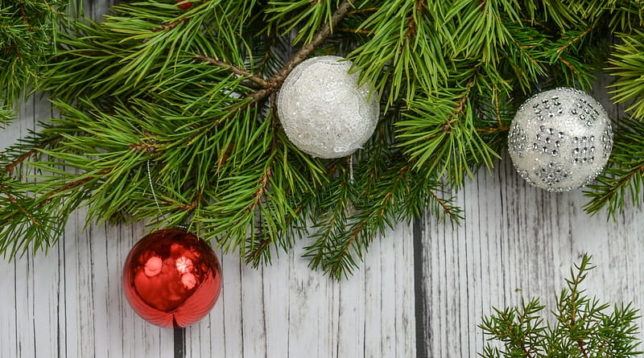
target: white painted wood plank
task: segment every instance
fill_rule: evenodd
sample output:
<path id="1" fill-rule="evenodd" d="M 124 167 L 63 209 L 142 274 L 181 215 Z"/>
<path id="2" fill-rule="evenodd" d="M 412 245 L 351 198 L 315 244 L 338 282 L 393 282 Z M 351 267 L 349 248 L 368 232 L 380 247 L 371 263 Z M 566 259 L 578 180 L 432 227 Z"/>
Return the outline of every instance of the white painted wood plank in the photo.
<path id="1" fill-rule="evenodd" d="M 15 262 L 9 262 L 3 259 L 0 259 L 0 297 L 0 356 L 17 357 L 17 320 L 16 301 L 17 297 L 16 276 L 16 266 Z M 3 129 L 0 129 L 0 150 L 4 149 L 22 135 L 22 131 L 23 121 L 15 121 Z"/>
<path id="2" fill-rule="evenodd" d="M 273 265 L 256 270 L 240 265 L 239 260 L 227 255 L 223 259 L 224 285 L 221 299 L 207 319 L 187 330 L 187 357 L 197 357 L 207 355 L 227 357 L 410 357 L 415 355 L 412 235 L 410 225 L 401 224 L 385 238 L 377 239 L 367 256 L 365 264 L 348 280 L 337 282 L 309 269 L 306 261 L 299 257 L 303 242 L 294 252 L 279 258 Z M 240 310 L 243 314 L 241 328 L 237 316 Z M 240 344 L 238 333 L 244 342 Z"/>
<path id="3" fill-rule="evenodd" d="M 606 222 L 605 216 L 587 217 L 581 208 L 586 199 L 579 193 L 563 194 L 548 194 L 525 186 L 519 176 L 514 177 L 512 165 L 506 162 L 492 175 L 483 173 L 459 194 L 459 202 L 465 208 L 466 220 L 462 226 L 453 229 L 428 218 L 423 250 L 424 264 L 423 280 L 427 291 L 425 306 L 427 317 L 425 324 L 428 356 L 474 356 L 483 346 L 483 337 L 477 325 L 484 314 L 490 314 L 492 306 L 501 307 L 518 304 L 521 297 L 541 297 L 550 308 L 554 306 L 554 294 L 561 289 L 571 264 L 578 262 L 582 253 L 587 252 L 593 255 L 597 268 L 589 277 L 585 286 L 593 295 L 616 303 L 632 301 L 636 307 L 642 307 L 643 285 L 644 281 L 641 252 L 644 247 L 644 211 L 631 210 L 619 218 L 617 222 Z M 515 199 L 504 201 L 491 199 L 488 192 L 496 192 L 499 198 L 514 190 Z M 508 183 L 499 178 L 512 178 Z"/>

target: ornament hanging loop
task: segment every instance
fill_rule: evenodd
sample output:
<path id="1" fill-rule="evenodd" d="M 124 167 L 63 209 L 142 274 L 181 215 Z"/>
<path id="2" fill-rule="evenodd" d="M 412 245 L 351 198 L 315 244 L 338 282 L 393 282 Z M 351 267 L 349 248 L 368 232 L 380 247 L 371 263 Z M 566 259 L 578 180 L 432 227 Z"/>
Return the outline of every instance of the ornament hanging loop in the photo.
<path id="1" fill-rule="evenodd" d="M 154 187 L 152 177 L 151 175 L 150 162 L 151 161 L 147 160 L 146 165 L 147 169 L 147 173 L 149 185 L 153 196 L 153 198 L 159 212 L 159 216 L 158 219 L 160 219 L 163 215 Z"/>

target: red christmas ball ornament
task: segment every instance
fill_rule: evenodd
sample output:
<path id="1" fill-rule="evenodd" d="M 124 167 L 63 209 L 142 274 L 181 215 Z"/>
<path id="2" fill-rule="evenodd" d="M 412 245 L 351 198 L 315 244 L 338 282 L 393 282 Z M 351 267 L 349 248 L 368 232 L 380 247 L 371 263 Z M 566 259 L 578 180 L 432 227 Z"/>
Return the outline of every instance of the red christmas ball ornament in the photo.
<path id="1" fill-rule="evenodd" d="M 149 234 L 139 241 L 131 250 L 125 262 L 123 276 L 123 287 L 126 298 L 136 313 L 149 322 L 162 327 L 186 327 L 205 317 L 217 301 L 221 288 L 222 277 L 220 264 L 215 254 L 208 244 L 194 235 L 178 228 L 158 230 Z"/>
<path id="2" fill-rule="evenodd" d="M 179 9 L 183 10 L 187 10 L 191 8 L 193 5 L 193 3 L 189 1 L 185 0 L 176 0 L 176 1 L 178 4 Z"/>

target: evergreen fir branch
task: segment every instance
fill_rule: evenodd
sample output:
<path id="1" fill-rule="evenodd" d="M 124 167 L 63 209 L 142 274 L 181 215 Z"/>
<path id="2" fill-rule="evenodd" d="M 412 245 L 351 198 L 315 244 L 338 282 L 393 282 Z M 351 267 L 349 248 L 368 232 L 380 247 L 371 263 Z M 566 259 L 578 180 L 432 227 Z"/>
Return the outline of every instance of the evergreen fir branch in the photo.
<path id="1" fill-rule="evenodd" d="M 100 24 L 87 20 L 63 21 L 64 31 L 56 30 L 56 55 L 41 74 L 38 88 L 48 90 L 63 116 L 3 154 L 3 190 L 0 217 L 14 220 L 0 229 L 0 251 L 12 256 L 31 246 L 41 248 L 56 241 L 62 223 L 76 206 L 87 205 L 90 220 L 146 220 L 156 227 L 185 224 L 202 238 L 218 241 L 225 251 L 237 251 L 253 266 L 270 262 L 274 254 L 291 248 L 312 222 L 311 241 L 305 252 L 313 267 L 342 278 L 356 268 L 373 239 L 398 222 L 422 215 L 426 209 L 436 216 L 457 223 L 462 216 L 449 194 L 480 166 L 490 167 L 505 144 L 511 116 L 525 97 L 541 87 L 564 85 L 587 86 L 608 52 L 607 35 L 619 28 L 628 39 L 637 37 L 642 15 L 635 0 L 583 0 L 578 2 L 501 0 L 472 3 L 464 0 L 282 1 L 227 0 L 193 1 L 187 10 L 172 0 L 145 0 L 117 4 Z M 348 53 L 363 81 L 371 81 L 382 96 L 383 114 L 373 138 L 352 157 L 330 161 L 312 158 L 289 143 L 275 113 L 275 96 L 293 68 L 312 55 Z M 608 172 L 591 191 L 593 198 L 621 210 L 624 196 L 635 196 L 639 205 L 641 180 L 633 154 L 639 152 L 638 127 L 628 123 L 627 129 L 616 128 L 616 149 Z M 636 49 L 629 48 L 612 56 L 625 84 L 632 76 L 630 59 Z M 33 177 L 21 178 L 23 165 L 36 170 Z M 594 347 L 594 342 L 583 340 L 584 347 Z"/>
<path id="2" fill-rule="evenodd" d="M 340 0 L 320 0 L 316 1 L 304 0 L 287 1 L 279 0 L 269 0 L 265 15 L 269 16 L 268 22 L 279 24 L 276 29 L 281 34 L 286 34 L 297 29 L 297 35 L 294 40 L 295 43 L 307 43 L 312 41 L 318 29 L 325 24 L 330 25 L 330 28 L 333 32 L 333 27 L 332 18 L 334 10 L 339 7 Z"/>
<path id="3" fill-rule="evenodd" d="M 75 207 L 79 198 L 76 194 L 63 199 L 59 197 L 46 200 L 37 200 L 30 196 L 30 186 L 11 179 L 0 174 L 0 219 L 2 223 L 0 227 L 0 251 L 5 257 L 13 258 L 24 253 L 30 248 L 35 252 L 48 249 L 62 233 L 67 219 Z"/>
<path id="4" fill-rule="evenodd" d="M 615 50 L 609 62 L 611 66 L 609 69 L 613 75 L 617 78 L 616 82 L 611 86 L 615 89 L 612 92 L 614 101 L 618 103 L 626 103 L 628 106 L 626 112 L 632 112 L 633 117 L 644 121 L 644 31 L 636 30 L 633 34 L 629 35 L 623 34 L 619 36 L 622 43 L 615 46 Z"/>
<path id="5" fill-rule="evenodd" d="M 570 2 L 563 0 L 544 0 L 539 2 L 529 1 L 524 1 L 524 5 L 528 14 L 528 18 L 532 24 L 538 21 L 553 22 L 560 29 L 565 29 L 579 24 L 580 19 L 573 9 L 570 6 Z"/>
<path id="6" fill-rule="evenodd" d="M 499 49 L 500 55 L 502 59 L 499 67 L 506 67 L 507 71 L 512 73 L 512 76 L 500 76 L 506 78 L 516 78 L 516 81 L 524 93 L 530 93 L 534 84 L 547 75 L 547 59 L 543 52 L 548 42 L 547 36 L 531 27 L 517 24 L 508 24 L 507 27 L 510 34 L 508 38 L 509 44 Z M 485 68 L 489 71 L 490 67 Z"/>
<path id="7" fill-rule="evenodd" d="M 520 307 L 507 308 L 503 310 L 494 309 L 494 316 L 484 317 L 482 323 L 479 327 L 489 336 L 488 339 L 494 339 L 503 343 L 504 347 L 503 351 L 487 346 L 485 351 L 482 357 L 500 357 L 500 355 L 514 357 L 535 357 L 540 356 L 539 347 L 544 344 L 545 334 L 544 320 L 537 315 L 546 307 L 540 303 L 538 299 L 533 299 L 525 303 L 523 301 Z"/>
<path id="8" fill-rule="evenodd" d="M 360 71 L 362 80 L 372 82 L 380 93 L 386 92 L 389 105 L 402 96 L 408 102 L 412 101 L 418 92 L 436 93 L 448 76 L 448 62 L 444 59 L 448 55 L 445 45 L 452 42 L 451 35 L 453 31 L 451 23 L 443 20 L 449 4 L 442 1 L 397 0 L 384 2 L 378 9 L 363 22 L 357 30 L 369 31 L 372 35 L 370 39 L 352 52 L 349 57 Z"/>
<path id="9" fill-rule="evenodd" d="M 638 349 L 640 344 L 636 322 L 639 318 L 637 310 L 630 305 L 615 306 L 609 311 L 610 306 L 586 295 L 581 286 L 591 268 L 590 256 L 584 254 L 580 264 L 571 269 L 570 278 L 566 280 L 566 288 L 559 294 L 554 312 L 556 320 L 553 324 L 543 318 L 545 308 L 538 299 L 533 299 L 519 307 L 512 307 L 502 310 L 494 309 L 492 316 L 484 317 L 480 326 L 488 341 L 498 343 L 486 345 L 480 357 L 578 357 L 582 358 L 610 356 L 615 357 L 628 357 L 642 354 Z"/>
<path id="10" fill-rule="evenodd" d="M 591 41 L 592 35 L 599 27 L 599 23 L 593 23 L 580 29 L 569 30 L 556 40 L 549 51 L 550 64 L 560 73 L 563 78 L 563 83 L 568 86 L 577 87 L 584 89 L 590 89 L 597 69 L 593 62 L 593 59 L 586 59 L 590 54 L 585 46 L 598 46 L 598 44 Z"/>
<path id="11" fill-rule="evenodd" d="M 352 4 L 351 1 L 345 0 L 340 3 L 335 11 L 332 15 L 329 22 L 323 25 L 308 42 L 297 51 L 281 69 L 270 79 L 271 85 L 267 92 L 268 94 L 272 93 L 278 89 L 291 71 L 299 64 L 312 54 L 315 49 L 322 45 L 333 32 L 333 30 L 347 15 L 352 8 Z"/>
<path id="12" fill-rule="evenodd" d="M 458 185 L 462 184 L 466 175 L 473 175 L 472 167 L 482 164 L 488 167 L 492 166 L 493 158 L 498 156 L 482 139 L 477 131 L 475 112 L 470 96 L 471 91 L 475 84 L 474 75 L 460 90 L 445 91 L 422 101 L 417 101 L 412 103 L 410 112 L 404 114 L 405 119 L 396 123 L 400 145 L 413 161 L 415 169 L 421 169 L 428 177 L 436 173 L 439 177 L 444 176 L 451 184 Z"/>
<path id="13" fill-rule="evenodd" d="M 499 59 L 499 49 L 510 44 L 511 34 L 506 24 L 517 23 L 521 20 L 518 11 L 520 6 L 517 0 L 509 0 L 474 2 L 466 0 L 455 0 L 450 10 L 447 14 L 447 19 L 457 18 L 459 25 L 456 31 L 455 42 L 455 54 L 462 54 L 464 58 L 481 60 L 485 64 L 498 63 Z"/>
<path id="14" fill-rule="evenodd" d="M 637 207 L 641 206 L 644 201 L 644 144 L 642 140 L 644 136 L 644 123 L 633 119 L 623 119 L 615 124 L 615 131 L 614 144 L 608 166 L 595 182 L 587 187 L 584 194 L 591 199 L 584 207 L 587 212 L 593 214 L 598 213 L 601 209 L 606 208 L 609 216 L 615 218 L 617 214 L 623 211 L 628 202 Z"/>
<path id="15" fill-rule="evenodd" d="M 457 222 L 462 218 L 460 208 L 454 206 L 452 198 L 441 195 L 442 185 L 437 179 L 426 179 L 414 172 L 410 164 L 401 160 L 401 153 L 385 144 L 395 140 L 393 130 L 388 123 L 379 128 L 363 154 L 355 157 L 355 177 L 352 177 L 351 165 L 338 165 L 337 176 L 328 187 L 330 191 L 321 193 L 320 212 L 314 211 L 312 237 L 313 243 L 306 247 L 304 256 L 310 259 L 310 266 L 315 269 L 320 269 L 337 279 L 349 276 L 362 259 L 373 239 L 394 227 L 396 223 L 406 218 L 419 217 L 427 209 L 439 218 Z M 399 116 L 400 107 L 391 108 L 387 116 Z"/>
<path id="16" fill-rule="evenodd" d="M 71 19 L 70 15 L 73 8 L 79 7 L 75 0 L 51 0 L 47 1 L 35 0 L 23 0 L 19 1 L 3 0 L 0 5 L 0 107 L 12 108 L 15 103 L 25 95 L 37 87 L 42 75 L 42 68 L 46 63 L 48 59 L 55 51 L 55 43 L 62 26 Z M 0 116 L 5 122 L 9 119 L 4 109 Z"/>
<path id="17" fill-rule="evenodd" d="M 640 0 L 585 0 L 582 1 L 570 3 L 569 7 L 575 12 L 580 20 L 591 21 L 595 20 L 601 17 L 609 17 L 609 28 L 614 31 L 631 31 L 644 25 L 644 11 Z"/>
<path id="18" fill-rule="evenodd" d="M 111 15 L 107 16 L 101 26 L 112 33 L 122 35 L 121 44 L 129 44 L 132 52 L 120 59 L 121 65 L 112 78 L 124 77 L 126 83 L 138 83 L 152 70 L 152 66 L 157 63 L 162 64 L 157 74 L 161 74 L 175 62 L 178 55 L 198 44 L 198 39 L 205 33 L 217 31 L 216 42 L 209 47 L 218 58 L 228 59 L 232 55 L 239 53 L 237 49 L 244 46 L 239 34 L 243 30 L 245 23 L 251 16 L 255 0 L 233 1 L 209 1 L 195 4 L 190 10 L 182 14 L 174 2 L 168 4 L 153 2 L 143 2 L 117 5 Z M 154 61 L 162 55 L 166 57 L 163 62 Z M 175 13 L 167 11 L 168 7 L 174 9 Z"/>
<path id="19" fill-rule="evenodd" d="M 203 61 L 212 65 L 217 66 L 230 71 L 234 74 L 248 79 L 256 85 L 267 89 L 270 85 L 266 80 L 259 76 L 251 73 L 245 69 L 237 67 L 220 60 L 200 55 L 195 56 L 196 61 L 197 60 Z"/>
<path id="20" fill-rule="evenodd" d="M 512 95 L 508 92 L 506 88 L 499 88 L 497 83 L 492 83 L 484 86 L 486 90 L 480 89 L 478 95 L 473 97 L 473 102 L 476 109 L 477 126 L 476 131 L 490 148 L 496 153 L 500 153 L 505 149 L 507 136 L 510 126 L 510 124 L 516 110 L 517 103 L 512 100 Z"/>
<path id="21" fill-rule="evenodd" d="M 236 5 L 232 2 L 210 1 L 196 7 L 186 13 L 180 13 L 175 3 L 145 2 L 118 5 L 113 8 L 113 13 L 100 23 L 88 22 L 75 22 L 70 34 L 60 39 L 61 50 L 58 57 L 48 71 L 47 82 L 42 86 L 64 100 L 72 100 L 79 95 L 96 98 L 109 94 L 126 96 L 144 94 L 164 81 L 163 74 L 169 73 L 176 75 L 177 65 L 180 61 L 184 63 L 193 61 L 192 57 L 185 54 L 195 53 L 225 60 L 234 64 L 243 64 L 246 55 L 244 46 L 240 41 L 238 32 L 252 10 L 252 6 L 243 4 Z M 195 71 L 191 73 L 207 75 L 207 71 Z M 215 13 L 223 17 L 215 19 Z M 165 26 L 170 23 L 177 25 Z"/>
<path id="22" fill-rule="evenodd" d="M 253 91 L 241 85 L 245 78 L 260 78 L 236 66 L 212 66 L 209 62 L 194 66 L 195 55 L 177 58 L 176 73 L 159 81 L 146 75 L 137 86 L 156 83 L 148 92 L 106 109 L 96 104 L 103 94 L 97 94 L 81 100 L 77 108 L 61 101 L 55 103 L 63 112 L 62 119 L 54 119 L 50 132 L 67 128 L 75 128 L 62 133 L 63 140 L 50 150 L 37 149 L 52 159 L 31 163 L 45 174 L 38 179 L 38 193 L 49 196 L 84 194 L 82 198 L 87 201 L 90 219 L 108 220 L 128 216 L 138 219 L 158 215 L 150 197 L 145 167 L 152 161 L 150 177 L 157 178 L 161 225 L 177 224 L 189 218 L 198 232 L 206 231 L 204 238 L 217 238 L 225 250 L 236 249 L 242 254 L 262 252 L 256 248 L 280 245 L 287 248 L 292 239 L 282 234 L 282 229 L 301 220 L 294 208 L 295 198 L 308 194 L 324 179 L 319 162 L 310 160 L 290 146 L 282 134 L 276 134 L 274 115 L 264 117 L 264 103 L 279 87 L 290 71 L 307 57 L 331 34 L 331 30 L 351 8 L 350 2 L 344 1 L 333 15 L 331 23 L 323 26 L 309 43 L 305 45 L 259 89 Z M 86 32 L 120 34 L 113 29 L 121 20 L 103 24 L 78 25 Z M 71 47 L 66 55 L 74 61 L 89 61 L 96 52 L 81 53 Z M 103 52 L 115 66 L 116 74 L 120 70 L 117 52 L 110 49 Z M 71 46 L 91 48 L 92 36 L 67 44 Z M 194 88 L 195 81 L 211 81 L 219 84 L 214 88 Z M 117 76 L 100 85 L 112 86 L 130 81 Z M 20 161 L 29 157 L 30 149 L 13 159 Z M 68 79 L 52 79 L 52 84 L 62 86 Z M 69 170 L 64 171 L 57 168 L 62 162 Z M 259 214 L 262 219 L 258 227 L 254 220 Z M 71 65 L 64 60 L 57 65 L 64 67 Z M 217 155 L 216 166 L 208 165 Z M 217 173 L 217 181 L 212 182 L 213 172 Z M 158 107 L 159 102 L 174 105 Z M 186 74 L 193 77 L 191 82 L 186 81 Z M 36 194 L 35 200 L 47 200 Z M 70 173 L 69 169 L 76 169 L 78 174 Z M 203 52 L 212 56 L 212 50 Z M 84 69 L 73 63 L 74 68 Z M 88 87 L 83 93 L 92 92 Z M 271 245 L 264 245 L 267 238 Z"/>
<path id="23" fill-rule="evenodd" d="M 632 32 L 636 31 L 644 26 L 644 9 L 640 0 L 615 0 L 611 2 L 611 8 L 609 9 L 610 17 L 610 26 L 613 31 L 623 31 Z"/>
<path id="24" fill-rule="evenodd" d="M 335 180 L 330 183 L 320 195 L 318 209 L 319 213 L 313 217 L 313 228 L 314 232 L 311 236 L 313 243 L 305 248 L 305 252 L 303 256 L 309 260 L 309 264 L 311 268 L 316 269 L 320 268 L 325 269 L 327 265 L 328 256 L 333 254 L 335 245 L 339 237 L 345 233 L 347 217 L 350 214 L 353 188 L 348 180 L 348 175 L 341 173 Z M 351 268 L 351 262 L 340 262 L 340 264 L 336 261 L 337 271 L 342 272 L 342 267 L 347 267 Z M 339 258 L 346 259 L 346 255 Z"/>

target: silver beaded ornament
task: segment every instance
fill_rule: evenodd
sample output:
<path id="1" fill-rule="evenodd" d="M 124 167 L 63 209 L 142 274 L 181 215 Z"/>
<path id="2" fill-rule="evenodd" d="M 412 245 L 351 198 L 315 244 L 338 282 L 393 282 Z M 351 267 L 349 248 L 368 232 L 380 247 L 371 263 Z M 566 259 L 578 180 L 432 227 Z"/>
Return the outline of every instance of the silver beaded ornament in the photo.
<path id="1" fill-rule="evenodd" d="M 526 101 L 518 110 L 512 122 L 508 139 L 509 152 L 515 168 L 522 178 L 531 184 L 549 191 L 558 192 L 567 191 L 578 188 L 592 182 L 605 166 L 611 153 L 613 136 L 609 118 L 603 107 L 594 99 L 585 93 L 571 88 L 558 88 L 537 94 Z"/>
<path id="2" fill-rule="evenodd" d="M 337 158 L 347 156 L 360 148 L 373 134 L 379 118 L 379 97 L 371 85 L 359 86 L 357 73 L 348 74 L 352 63 L 336 56 L 321 56 L 309 59 L 296 66 L 283 83 L 277 99 L 277 108 L 280 121 L 288 137 L 297 147 L 315 157 L 327 158 Z"/>

